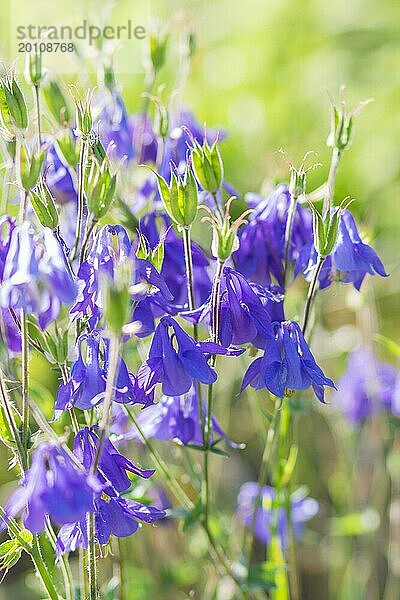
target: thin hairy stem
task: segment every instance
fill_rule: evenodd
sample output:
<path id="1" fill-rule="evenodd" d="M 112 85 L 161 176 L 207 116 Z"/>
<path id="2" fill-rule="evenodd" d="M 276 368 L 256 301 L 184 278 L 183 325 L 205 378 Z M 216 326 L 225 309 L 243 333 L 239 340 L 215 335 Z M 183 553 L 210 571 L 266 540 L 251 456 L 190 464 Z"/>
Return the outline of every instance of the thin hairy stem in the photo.
<path id="1" fill-rule="evenodd" d="M 78 167 L 78 209 L 76 230 L 75 237 L 75 242 L 71 257 L 72 262 L 76 258 L 81 240 L 83 219 L 84 203 L 84 184 L 87 155 L 87 140 L 83 137 L 81 137 L 80 144 L 80 153 Z"/>
<path id="2" fill-rule="evenodd" d="M 307 328 L 309 323 L 311 312 L 317 289 L 319 276 L 325 259 L 319 255 L 317 262 L 309 288 L 307 297 L 306 301 L 304 317 L 302 329 L 304 335 L 306 334 Z"/>

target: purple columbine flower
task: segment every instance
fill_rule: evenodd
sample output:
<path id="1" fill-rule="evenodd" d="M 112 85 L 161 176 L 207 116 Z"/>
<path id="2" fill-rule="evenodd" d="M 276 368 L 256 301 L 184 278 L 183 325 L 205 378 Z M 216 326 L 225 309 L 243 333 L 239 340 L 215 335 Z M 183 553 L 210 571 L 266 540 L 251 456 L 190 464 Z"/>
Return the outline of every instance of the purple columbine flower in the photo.
<path id="1" fill-rule="evenodd" d="M 256 517 L 254 531 L 256 537 L 261 543 L 266 544 L 270 542 L 273 530 L 276 524 L 276 531 L 280 539 L 282 548 L 286 549 L 288 545 L 288 531 L 287 508 L 284 500 L 277 497 L 276 490 L 269 486 L 263 486 L 261 494 L 261 500 Z M 319 507 L 316 500 L 306 496 L 301 488 L 290 496 L 290 515 L 295 537 L 300 540 L 304 529 L 304 523 L 311 519 L 317 514 Z M 259 485 L 255 482 L 247 482 L 241 486 L 238 497 L 237 515 L 247 528 L 252 526 L 256 500 L 259 493 Z"/>
<path id="2" fill-rule="evenodd" d="M 149 261 L 136 258 L 132 244 L 125 229 L 119 225 L 105 225 L 97 233 L 89 249 L 87 258 L 80 266 L 77 277 L 78 289 L 77 301 L 70 311 L 73 319 L 87 317 L 91 329 L 97 325 L 102 313 L 102 300 L 100 290 L 100 274 L 105 274 L 112 279 L 114 275 L 114 271 L 117 264 L 126 261 L 131 261 L 133 274 L 132 284 L 136 284 L 142 281 L 148 284 L 166 302 L 173 298 L 163 278 Z M 136 301 L 142 300 L 146 297 L 142 295 L 138 297 L 132 297 Z M 143 334 L 148 333 L 144 330 L 148 324 L 146 320 Z"/>
<path id="3" fill-rule="evenodd" d="M 150 406 L 141 411 L 137 416 L 137 420 L 146 438 L 152 438 L 160 440 L 173 440 L 183 445 L 192 444 L 199 445 L 203 444 L 196 387 L 192 386 L 188 394 L 176 397 L 163 396 L 158 403 Z M 223 431 L 214 415 L 212 415 L 212 439 L 224 439 L 227 443 L 233 447 L 240 447 L 229 441 L 226 435 Z M 141 437 L 135 429 L 127 434 L 127 438 L 141 441 Z M 207 415 L 207 407 L 203 400 L 204 415 Z"/>
<path id="4" fill-rule="evenodd" d="M 221 303 L 219 337 L 221 344 L 226 347 L 232 344 L 244 344 L 250 342 L 258 348 L 263 348 L 267 337 L 271 337 L 271 319 L 262 301 L 259 293 L 247 281 L 245 277 L 230 267 L 225 267 L 221 279 Z M 198 323 L 206 320 L 212 327 L 211 300 L 210 297 L 206 304 L 196 310 L 183 315 L 187 320 Z"/>
<path id="5" fill-rule="evenodd" d="M 118 493 L 126 491 L 131 486 L 131 481 L 127 474 L 129 472 L 135 475 L 146 479 L 152 476 L 155 471 L 151 469 L 144 470 L 138 467 L 120 453 L 110 440 L 106 439 L 103 446 L 99 462 L 97 477 L 106 490 L 110 486 Z M 74 453 L 82 464 L 87 472 L 89 472 L 95 456 L 99 439 L 96 431 L 96 427 L 85 427 L 76 434 L 74 442 Z"/>
<path id="6" fill-rule="evenodd" d="M 29 314 L 37 314 L 39 325 L 43 329 L 58 317 L 62 304 L 71 304 L 76 295 L 76 286 L 67 265 L 66 258 L 58 240 L 50 229 L 44 227 L 42 235 L 35 235 L 32 226 L 26 222 L 12 229 L 8 251 L 5 259 L 3 273 L 3 280 L 0 292 L 0 304 L 5 308 L 22 309 Z"/>
<path id="7" fill-rule="evenodd" d="M 208 365 L 206 354 L 226 354 L 237 355 L 243 352 L 237 349 L 226 349 L 217 344 L 210 342 L 195 342 L 178 324 L 172 317 L 164 316 L 160 321 L 155 331 L 147 360 L 141 366 L 138 371 L 136 381 L 138 396 L 141 392 L 147 400 L 147 405 L 153 402 L 154 390 L 157 384 L 161 382 L 163 394 L 170 396 L 179 396 L 189 391 L 194 380 L 207 384 L 213 383 L 217 378 L 217 373 Z"/>
<path id="8" fill-rule="evenodd" d="M 149 478 L 155 471 L 140 469 L 129 460 L 120 454 L 113 444 L 106 439 L 100 459 L 97 476 L 103 486 L 102 492 L 95 498 L 95 537 L 100 544 L 106 544 L 112 534 L 118 537 L 126 537 L 136 532 L 140 522 L 153 523 L 165 516 L 165 512 L 152 506 L 147 506 L 135 501 L 121 497 L 120 493 L 125 491 L 131 486 L 127 471 L 140 477 Z M 57 554 L 72 551 L 81 546 L 86 548 L 88 541 L 87 536 L 86 521 L 81 519 L 76 523 L 62 527 L 59 533 L 56 546 Z M 74 452 L 83 465 L 86 471 L 90 473 L 98 442 L 98 437 L 94 429 L 86 427 L 75 436 Z"/>
<path id="9" fill-rule="evenodd" d="M 21 335 L 9 309 L 7 308 L 0 308 L 0 338 L 11 352 L 21 352 Z M 15 227 L 16 224 L 14 219 L 8 216 L 0 217 L 0 285 L 2 283 L 6 258 L 10 246 L 11 238 L 11 233 Z"/>
<path id="10" fill-rule="evenodd" d="M 354 219 L 351 213 L 345 210 L 340 222 L 338 239 L 331 255 L 325 259 L 319 278 L 321 289 L 328 287 L 335 279 L 345 283 L 352 283 L 357 290 L 359 290 L 366 275 L 380 274 L 383 278 L 388 276 L 382 262 L 374 250 L 368 245 L 362 242 Z M 313 244 L 309 242 L 301 251 L 297 259 L 295 270 L 295 276 L 301 272 L 307 281 L 311 281 L 317 260 L 317 254 Z"/>
<path id="11" fill-rule="evenodd" d="M 248 223 L 241 228 L 238 233 L 240 245 L 237 251 L 232 255 L 236 269 L 252 282 L 264 285 L 270 285 L 273 278 L 281 286 L 283 282 L 285 247 L 285 234 L 286 224 L 290 202 L 290 196 L 287 186 L 280 184 L 268 198 L 264 199 L 254 194 L 248 194 L 246 198 L 250 208 L 254 208 L 254 212 L 250 215 Z M 289 250 L 289 261 L 295 261 L 304 245 L 312 242 L 312 221 L 310 213 L 301 206 L 297 204 Z"/>
<path id="12" fill-rule="evenodd" d="M 101 113 L 99 118 L 100 124 L 100 137 L 105 148 L 112 146 L 110 157 L 115 156 L 120 159 L 125 157 L 129 160 L 133 159 L 135 155 L 133 144 L 132 129 L 129 123 L 125 106 L 122 98 L 119 92 L 115 89 L 111 90 L 104 90 L 96 100 L 100 101 L 101 109 Z"/>
<path id="13" fill-rule="evenodd" d="M 99 331 L 95 330 L 87 334 L 82 334 L 77 340 L 78 357 L 71 367 L 69 380 L 61 384 L 58 390 L 55 403 L 55 418 L 59 417 L 62 411 L 74 407 L 84 410 L 91 409 L 103 400 L 105 391 L 109 357 L 109 341 L 101 336 Z M 128 371 L 125 361 L 120 356 L 113 397 L 116 402 L 123 403 L 133 403 L 137 402 L 135 390 L 135 377 Z"/>
<path id="14" fill-rule="evenodd" d="M 74 522 L 85 518 L 86 513 L 94 511 L 94 498 L 101 490 L 101 485 L 98 479 L 93 475 L 88 474 L 78 468 L 69 455 L 61 448 L 49 443 L 45 442 L 37 447 L 32 456 L 32 463 L 30 468 L 25 474 L 21 485 L 11 497 L 6 508 L 6 514 L 10 517 L 14 517 L 23 511 L 23 520 L 25 527 L 33 533 L 41 533 L 45 527 L 45 516 L 50 517 L 56 524 L 61 525 Z"/>
<path id="15" fill-rule="evenodd" d="M 316 395 L 320 401 L 324 403 L 324 386 L 335 387 L 333 381 L 325 376 L 321 369 L 317 364 L 304 338 L 300 326 L 294 321 L 285 321 L 280 323 L 272 323 L 273 334 L 266 342 L 263 355 L 251 363 L 243 379 L 241 392 L 249 385 L 258 390 L 265 388 L 277 397 L 282 398 L 287 390 L 304 390 L 312 386 Z"/>
<path id="16" fill-rule="evenodd" d="M 351 353 L 348 358 L 346 371 L 338 383 L 337 390 L 334 396 L 333 402 L 345 416 L 352 425 L 360 425 L 366 420 L 383 411 L 392 411 L 396 414 L 395 398 L 398 373 L 394 367 L 387 363 L 380 361 L 369 347 L 362 346 Z"/>
<path id="17" fill-rule="evenodd" d="M 103 492 L 101 496 L 95 500 L 95 538 L 102 545 L 107 544 L 111 535 L 118 537 L 128 537 L 137 531 L 142 522 L 152 524 L 165 517 L 166 512 L 153 506 L 146 506 L 138 502 Z M 57 538 L 56 547 L 57 555 L 75 550 L 79 547 L 87 548 L 88 542 L 86 522 L 82 520 L 70 525 L 64 525 L 60 530 Z"/>

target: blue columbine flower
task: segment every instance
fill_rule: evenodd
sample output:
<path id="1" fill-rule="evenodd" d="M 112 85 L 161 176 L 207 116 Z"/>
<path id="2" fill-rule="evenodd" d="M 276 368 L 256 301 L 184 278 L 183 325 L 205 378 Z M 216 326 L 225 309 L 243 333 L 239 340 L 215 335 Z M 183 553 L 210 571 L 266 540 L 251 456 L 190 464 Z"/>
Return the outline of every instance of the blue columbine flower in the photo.
<path id="1" fill-rule="evenodd" d="M 20 332 L 13 318 L 9 309 L 0 307 L 0 338 L 11 352 L 21 352 L 21 337 Z M 16 226 L 15 219 L 8 216 L 0 217 L 0 285 L 2 283 L 6 257 L 10 246 L 11 238 L 11 233 Z"/>
<path id="2" fill-rule="evenodd" d="M 87 258 L 80 266 L 77 277 L 78 291 L 77 300 L 70 312 L 73 319 L 86 317 L 91 328 L 96 327 L 101 316 L 102 302 L 100 287 L 100 276 L 105 274 L 112 279 L 116 265 L 125 261 L 131 261 L 133 275 L 132 284 L 136 284 L 141 281 L 145 282 L 150 286 L 152 294 L 155 290 L 165 303 L 173 298 L 163 278 L 149 261 L 136 258 L 132 244 L 126 231 L 121 225 L 105 225 L 99 231 L 94 238 L 88 252 Z M 139 297 L 133 297 L 134 302 L 144 300 L 143 294 Z"/>
<path id="3" fill-rule="evenodd" d="M 67 265 L 66 258 L 58 240 L 50 229 L 44 227 L 42 235 L 35 235 L 33 228 L 26 222 L 12 229 L 7 255 L 4 263 L 3 280 L 0 292 L 0 305 L 6 308 L 23 309 L 26 313 L 38 315 L 39 326 L 43 329 L 58 317 L 62 304 L 71 304 L 76 295 L 76 286 Z"/>
<path id="4" fill-rule="evenodd" d="M 227 347 L 233 344 L 243 344 L 251 342 L 255 346 L 260 348 L 264 347 L 266 337 L 271 336 L 271 319 L 267 310 L 261 299 L 261 292 L 248 283 L 245 277 L 230 267 L 224 267 L 221 279 L 221 301 L 219 339 L 222 345 Z M 211 302 L 210 297 L 206 304 L 199 308 L 182 316 L 193 322 L 207 321 L 212 327 Z"/>
<path id="5" fill-rule="evenodd" d="M 284 498 L 280 500 L 275 489 L 269 486 L 263 486 L 261 493 L 260 504 L 257 512 L 254 529 L 254 534 L 261 543 L 266 544 L 270 542 L 274 526 L 276 525 L 282 548 L 288 548 L 288 529 L 287 512 Z M 290 496 L 290 515 L 295 537 L 300 540 L 304 529 L 304 523 L 313 518 L 317 513 L 319 509 L 317 501 L 305 495 L 304 490 L 300 488 Z M 237 515 L 247 528 L 252 526 L 256 500 L 259 494 L 259 484 L 255 482 L 246 482 L 241 487 L 238 496 Z"/>
<path id="6" fill-rule="evenodd" d="M 121 493 L 130 488 L 131 481 L 126 473 L 129 472 L 135 475 L 146 479 L 152 476 L 155 471 L 151 469 L 144 470 L 138 467 L 120 453 L 110 440 L 106 439 L 104 443 L 99 461 L 97 477 L 104 486 L 105 490 L 109 485 L 117 492 Z M 74 442 L 74 453 L 82 464 L 87 472 L 89 472 L 95 455 L 98 444 L 98 436 L 96 431 L 96 427 L 85 427 L 76 434 Z"/>
<path id="7" fill-rule="evenodd" d="M 80 470 L 67 453 L 61 448 L 46 442 L 37 447 L 32 456 L 32 463 L 30 468 L 25 474 L 21 485 L 11 497 L 6 508 L 6 514 L 10 517 L 14 517 L 23 511 L 23 525 L 33 533 L 41 533 L 45 527 L 45 516 L 49 517 L 59 525 L 71 523 L 85 518 L 86 512 L 94 512 L 94 498 L 101 490 L 101 484 L 97 478 Z"/>
<path id="8" fill-rule="evenodd" d="M 233 255 L 235 268 L 252 282 L 264 285 L 270 285 L 273 278 L 281 286 L 283 282 L 285 247 L 285 234 L 286 224 L 290 202 L 290 195 L 287 186 L 280 184 L 268 198 L 264 199 L 254 194 L 248 194 L 246 198 L 250 208 L 254 208 L 254 212 L 250 215 L 248 223 L 241 228 L 238 233 L 240 244 L 238 249 Z M 310 213 L 303 206 L 297 205 L 294 220 L 289 251 L 289 261 L 295 261 L 304 245 L 312 242 L 312 221 Z"/>
<path id="9" fill-rule="evenodd" d="M 320 401 L 324 403 L 324 386 L 335 387 L 333 381 L 325 376 L 321 369 L 317 364 L 304 338 L 300 326 L 294 321 L 285 321 L 280 323 L 272 323 L 273 334 L 266 342 L 263 356 L 253 361 L 246 372 L 242 384 L 242 391 L 249 385 L 258 390 L 265 388 L 277 397 L 282 398 L 287 390 L 304 390 L 311 386 Z"/>
<path id="10" fill-rule="evenodd" d="M 394 367 L 387 363 L 380 361 L 369 347 L 361 346 L 349 355 L 346 371 L 338 383 L 338 389 L 334 396 L 333 404 L 339 408 L 351 424 L 360 425 L 366 420 L 383 411 L 393 411 L 396 415 L 396 405 L 395 401 L 398 372 Z"/>
<path id="11" fill-rule="evenodd" d="M 177 397 L 163 396 L 158 403 L 150 406 L 141 411 L 137 416 L 137 420 L 144 435 L 148 438 L 154 438 L 160 440 L 173 440 L 184 445 L 189 444 L 202 445 L 203 441 L 200 420 L 196 386 L 192 386 L 188 394 Z M 229 441 L 220 426 L 214 415 L 212 415 L 211 423 L 212 427 L 213 437 L 223 439 L 235 448 L 237 445 Z M 131 439 L 135 439 L 141 442 L 141 437 L 136 430 L 128 433 L 125 437 Z M 203 402 L 203 413 L 207 416 L 207 408 L 205 402 Z"/>
<path id="12" fill-rule="evenodd" d="M 178 324 L 172 317 L 164 316 L 160 321 L 155 331 L 147 360 L 141 366 L 138 371 L 136 381 L 136 392 L 139 396 L 142 393 L 148 404 L 152 403 L 156 385 L 161 382 L 163 394 L 170 396 L 179 396 L 189 391 L 193 380 L 208 384 L 215 382 L 217 378 L 217 374 L 214 369 L 209 366 L 205 354 L 239 354 L 243 351 L 236 349 L 226 349 L 217 344 L 210 342 L 195 342 Z"/>
<path id="13" fill-rule="evenodd" d="M 325 259 L 319 278 L 321 289 L 328 287 L 335 280 L 339 280 L 345 283 L 352 283 L 357 290 L 359 290 L 366 275 L 373 275 L 377 274 L 387 277 L 383 263 L 373 249 L 362 241 L 352 214 L 345 210 L 340 222 L 338 239 L 331 255 Z M 313 244 L 309 242 L 301 251 L 297 259 L 295 270 L 295 276 L 301 272 L 307 281 L 311 280 L 317 261 L 317 254 Z"/>
<path id="14" fill-rule="evenodd" d="M 99 331 L 95 330 L 87 334 L 82 334 L 77 340 L 78 357 L 71 367 L 70 376 L 68 381 L 60 385 L 55 402 L 55 418 L 59 417 L 62 411 L 74 407 L 84 410 L 91 409 L 102 401 L 104 397 L 109 358 L 109 341 L 101 335 Z M 123 403 L 134 403 L 138 401 L 135 391 L 135 377 L 128 371 L 125 361 L 120 356 L 113 397 L 116 402 Z"/>
<path id="15" fill-rule="evenodd" d="M 103 487 L 101 493 L 95 498 L 95 537 L 100 544 L 106 544 L 112 534 L 118 537 L 125 537 L 135 533 L 139 526 L 140 522 L 153 523 L 165 516 L 165 512 L 152 506 L 146 506 L 140 503 L 120 496 L 120 493 L 125 491 L 131 486 L 127 471 L 140 477 L 149 478 L 155 471 L 140 469 L 129 460 L 120 454 L 113 444 L 108 440 L 106 440 L 99 463 L 97 476 Z M 59 533 L 56 546 L 57 554 L 72 551 L 81 546 L 86 548 L 88 543 L 86 523 L 85 519 L 80 519 L 78 522 L 63 526 Z M 86 427 L 75 436 L 74 452 L 86 471 L 90 472 L 99 439 L 94 429 Z"/>
<path id="16" fill-rule="evenodd" d="M 138 502 L 103 492 L 101 496 L 95 500 L 95 538 L 102 545 L 107 544 L 111 535 L 119 537 L 127 537 L 136 532 L 142 522 L 152 524 L 165 517 L 166 512 L 153 506 L 146 506 Z M 61 527 L 57 538 L 56 547 L 57 555 L 75 550 L 79 547 L 87 548 L 88 542 L 86 522 L 82 521 Z"/>

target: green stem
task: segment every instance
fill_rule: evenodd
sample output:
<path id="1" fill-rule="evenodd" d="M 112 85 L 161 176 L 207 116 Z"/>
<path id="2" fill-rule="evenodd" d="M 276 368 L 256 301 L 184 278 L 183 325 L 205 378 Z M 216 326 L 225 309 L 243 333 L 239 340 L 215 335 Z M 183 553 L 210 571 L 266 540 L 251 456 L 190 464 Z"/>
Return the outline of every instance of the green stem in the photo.
<path id="1" fill-rule="evenodd" d="M 25 311 L 21 308 L 21 316 L 20 320 L 21 326 L 21 336 L 22 352 L 21 356 L 22 366 L 22 444 L 25 454 L 27 453 L 29 437 L 29 399 L 28 401 L 29 393 L 29 354 L 28 341 L 27 320 Z"/>
<path id="2" fill-rule="evenodd" d="M 92 232 L 95 227 L 98 221 L 92 220 L 90 226 L 86 228 L 82 245 L 80 255 L 80 265 L 85 259 L 86 251 Z"/>
<path id="3" fill-rule="evenodd" d="M 9 398 L 2 371 L 0 369 L 0 394 L 8 425 L 12 434 L 14 442 L 16 446 L 17 454 L 20 465 L 21 472 L 24 472 L 27 468 L 27 460 L 26 453 L 21 440 L 14 417 L 12 410 L 11 405 Z"/>
<path id="4" fill-rule="evenodd" d="M 325 259 L 319 255 L 317 262 L 309 288 L 306 302 L 305 309 L 303 324 L 302 329 L 304 336 L 308 326 L 312 308 L 315 297 L 316 291 L 317 291 L 318 279 L 320 273 Z"/>
<path id="5" fill-rule="evenodd" d="M 88 513 L 87 515 L 88 545 L 88 550 L 87 554 L 88 560 L 89 588 L 89 600 L 97 600 L 98 596 L 97 585 L 97 572 L 96 557 L 95 534 L 95 528 L 94 513 Z"/>
<path id="6" fill-rule="evenodd" d="M 126 405 L 124 405 L 126 411 L 131 421 L 137 430 L 152 459 L 162 475 L 167 486 L 178 501 L 189 510 L 193 510 L 194 506 L 193 502 L 189 498 L 171 475 L 167 466 L 150 441 L 145 435 L 138 422 L 132 410 Z"/>
<path id="7" fill-rule="evenodd" d="M 53 583 L 47 567 L 45 563 L 41 554 L 38 537 L 34 535 L 31 552 L 30 552 L 32 560 L 43 585 L 47 592 L 50 599 L 53 600 L 59 600 L 60 597 Z"/>
<path id="8" fill-rule="evenodd" d="M 107 433 L 109 428 L 109 420 L 113 396 L 118 367 L 119 357 L 119 351 L 120 341 L 118 336 L 113 333 L 110 338 L 109 355 L 109 362 L 104 400 L 103 405 L 102 415 L 99 423 L 98 440 L 95 456 L 91 467 L 92 473 L 96 473 Z"/>
<path id="9" fill-rule="evenodd" d="M 58 560 L 59 562 L 64 582 L 65 596 L 66 600 L 74 600 L 73 583 L 73 579 L 72 574 L 67 555 L 62 553 Z M 50 519 L 46 516 L 46 529 L 47 535 L 49 539 L 54 550 L 56 549 L 57 538 L 51 524 Z"/>
<path id="10" fill-rule="evenodd" d="M 254 511 L 252 517 L 252 521 L 249 533 L 248 541 L 247 558 L 247 578 L 249 578 L 254 548 L 255 538 L 255 528 L 258 511 L 261 505 L 262 497 L 262 490 L 265 484 L 273 452 L 279 432 L 279 424 L 280 412 L 277 400 L 274 401 L 274 409 L 270 425 L 268 431 L 262 457 L 261 466 L 258 479 L 258 490 L 254 505 Z"/>
<path id="11" fill-rule="evenodd" d="M 189 227 L 183 229 L 183 237 L 186 272 L 187 289 L 188 299 L 188 304 L 191 311 L 195 309 L 194 283 L 193 272 L 193 265 L 191 249 L 191 229 Z M 206 445 L 206 428 L 200 383 L 197 381 L 197 398 L 203 444 L 204 448 Z M 198 331 L 197 324 L 193 323 L 193 336 L 195 341 L 198 342 Z"/>
<path id="12" fill-rule="evenodd" d="M 297 197 L 291 194 L 286 224 L 285 230 L 284 253 L 284 260 L 283 283 L 283 289 L 286 290 L 286 285 L 287 275 L 289 267 L 289 263 L 290 245 L 297 203 Z"/>
<path id="13" fill-rule="evenodd" d="M 39 84 L 35 85 L 34 86 L 35 103 L 36 109 L 37 122 L 38 136 L 38 149 L 40 152 L 42 143 L 41 126 L 40 104 L 40 95 L 39 88 L 40 88 Z"/>
<path id="14" fill-rule="evenodd" d="M 80 146 L 80 153 L 78 167 L 78 209 L 76 230 L 75 239 L 75 243 L 71 257 L 72 262 L 78 254 L 79 245 L 81 240 L 83 216 L 84 202 L 84 183 L 87 152 L 87 142 L 85 138 L 81 137 Z"/>
<path id="15" fill-rule="evenodd" d="M 334 195 L 334 190 L 336 177 L 341 156 L 340 152 L 338 148 L 334 147 L 332 153 L 330 168 L 327 183 L 327 190 L 324 198 L 323 209 L 323 215 L 325 215 L 331 206 Z"/>

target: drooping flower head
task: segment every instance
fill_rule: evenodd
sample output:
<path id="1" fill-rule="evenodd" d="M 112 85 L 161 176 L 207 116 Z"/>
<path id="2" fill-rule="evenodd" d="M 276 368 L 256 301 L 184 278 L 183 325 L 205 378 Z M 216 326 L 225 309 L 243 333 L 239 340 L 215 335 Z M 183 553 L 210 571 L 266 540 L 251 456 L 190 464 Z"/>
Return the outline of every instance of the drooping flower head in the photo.
<path id="1" fill-rule="evenodd" d="M 203 440 L 199 412 L 196 386 L 192 386 L 189 392 L 185 395 L 173 397 L 169 396 L 163 396 L 158 403 L 147 407 L 138 414 L 137 420 L 143 433 L 148 439 L 153 438 L 160 440 L 173 440 L 184 445 L 188 444 L 203 445 Z M 222 430 L 216 418 L 212 415 L 211 423 L 212 427 L 212 441 L 219 438 L 223 439 L 236 448 L 236 444 L 228 441 L 226 435 Z M 124 437 L 141 441 L 141 437 L 135 429 Z M 207 411 L 206 404 L 203 400 L 203 413 L 206 419 Z"/>
<path id="2" fill-rule="evenodd" d="M 289 538 L 287 513 L 285 502 L 278 497 L 275 489 L 269 486 L 263 486 L 259 505 L 255 521 L 254 533 L 258 540 L 264 544 L 269 544 L 275 524 L 277 533 L 281 541 L 282 548 L 287 548 Z M 319 508 L 317 502 L 304 494 L 304 490 L 300 488 L 290 496 L 290 513 L 294 534 L 297 539 L 301 539 L 304 528 L 304 523 L 313 518 L 317 513 Z M 252 527 L 256 501 L 259 494 L 259 486 L 257 482 L 247 482 L 242 485 L 239 491 L 237 513 L 241 521 L 248 527 Z"/>
<path id="3" fill-rule="evenodd" d="M 37 235 L 30 224 L 26 222 L 13 228 L 3 270 L 3 281 L 0 292 L 0 305 L 6 308 L 22 309 L 29 314 L 35 314 L 38 318 L 39 325 L 43 329 L 59 315 L 62 304 L 71 304 L 76 294 L 76 286 L 67 265 L 64 253 L 58 240 L 50 229 L 44 227 L 42 235 Z"/>
<path id="4" fill-rule="evenodd" d="M 72 365 L 68 381 L 61 384 L 58 391 L 55 403 L 55 418 L 59 417 L 62 411 L 74 407 L 84 410 L 89 410 L 101 402 L 104 397 L 109 361 L 109 341 L 97 329 L 91 332 L 83 334 L 79 337 L 77 343 L 78 357 Z M 113 396 L 113 400 L 120 403 L 133 403 L 137 401 L 134 389 L 134 377 L 128 370 L 125 362 L 120 355 Z"/>
<path id="5" fill-rule="evenodd" d="M 349 355 L 346 371 L 338 382 L 338 388 L 333 399 L 333 403 L 345 416 L 352 425 L 360 425 L 366 420 L 383 411 L 393 411 L 396 415 L 396 405 L 395 400 L 398 372 L 394 367 L 387 363 L 380 361 L 369 347 L 361 346 Z"/>
<path id="6" fill-rule="evenodd" d="M 96 327 L 102 315 L 103 303 L 101 293 L 101 276 L 106 276 L 113 280 L 116 267 L 126 261 L 132 270 L 132 285 L 137 284 L 142 281 L 148 284 L 152 294 L 154 289 L 159 291 L 165 302 L 171 299 L 171 294 L 163 278 L 149 261 L 142 259 L 136 258 L 132 244 L 126 231 L 121 225 L 105 225 L 99 231 L 94 238 L 85 261 L 80 266 L 77 277 L 78 285 L 78 292 L 77 301 L 70 311 L 73 318 L 78 318 L 86 317 L 91 328 Z M 133 296 L 132 300 L 138 301 L 144 299 L 145 295 Z"/>
<path id="7" fill-rule="evenodd" d="M 319 278 L 320 289 L 328 287 L 333 281 L 338 280 L 344 283 L 352 283 L 357 290 L 359 290 L 366 275 L 373 275 L 378 274 L 383 277 L 387 276 L 383 263 L 373 249 L 362 241 L 352 214 L 347 210 L 345 210 L 340 221 L 338 238 L 332 253 L 324 261 Z M 309 243 L 301 250 L 296 263 L 295 276 L 301 272 L 307 281 L 311 280 L 317 261 L 317 254 L 313 243 Z"/>
<path id="8" fill-rule="evenodd" d="M 33 533 L 39 533 L 44 530 L 46 516 L 50 517 L 56 524 L 61 525 L 85 519 L 86 513 L 94 511 L 94 499 L 101 489 L 101 484 L 97 478 L 79 469 L 72 459 L 65 450 L 45 441 L 37 447 L 32 456 L 32 463 L 30 468 L 25 474 L 20 486 L 11 497 L 6 508 L 6 515 L 14 517 L 22 512 L 24 525 Z"/>
<path id="9" fill-rule="evenodd" d="M 316 395 L 320 401 L 324 403 L 324 386 L 335 387 L 333 381 L 325 376 L 321 369 L 317 364 L 305 340 L 300 327 L 295 321 L 285 321 L 280 323 L 273 323 L 272 329 L 273 333 L 266 341 L 263 356 L 256 359 L 249 367 L 243 379 L 242 386 L 242 391 L 249 385 L 258 390 L 265 388 L 281 399 L 289 390 L 304 390 L 312 386 Z"/>
<path id="10" fill-rule="evenodd" d="M 147 359 L 138 370 L 136 382 L 138 395 L 141 392 L 149 398 L 148 403 L 153 401 L 154 390 L 157 384 L 161 382 L 163 394 L 170 396 L 179 396 L 189 391 L 194 380 L 207 384 L 215 382 L 217 378 L 217 374 L 213 368 L 208 365 L 206 354 L 240 354 L 242 351 L 236 349 L 228 350 L 212 342 L 195 342 L 178 324 L 172 317 L 164 316 L 160 321 L 155 331 Z"/>
<path id="11" fill-rule="evenodd" d="M 262 348 L 267 337 L 271 335 L 271 318 L 259 295 L 258 290 L 254 289 L 244 276 L 230 267 L 224 267 L 221 282 L 220 292 L 221 296 L 219 339 L 222 345 L 227 347 L 233 344 L 244 344 L 250 342 L 257 347 Z M 196 310 L 184 315 L 187 319 L 197 323 L 205 320 L 212 328 L 212 318 L 211 299 L 209 298 L 206 304 Z"/>
<path id="12" fill-rule="evenodd" d="M 101 544 L 106 544 L 112 534 L 118 537 L 126 537 L 136 532 L 141 522 L 153 523 L 165 516 L 165 511 L 120 496 L 120 493 L 126 491 L 130 486 L 131 482 L 127 474 L 129 472 L 140 477 L 148 478 L 155 472 L 151 470 L 144 470 L 139 468 L 128 459 L 121 455 L 110 440 L 106 440 L 100 457 L 97 476 L 103 486 L 102 492 L 95 498 L 95 538 Z M 78 546 L 86 548 L 88 543 L 86 521 L 81 519 L 77 522 L 61 528 L 57 540 L 56 549 L 58 554 L 75 550 Z M 85 468 L 86 472 L 90 472 L 98 444 L 98 437 L 94 428 L 85 428 L 76 435 L 74 446 L 74 452 Z"/>
<path id="13" fill-rule="evenodd" d="M 249 206 L 254 209 L 247 224 L 240 229 L 238 234 L 240 243 L 238 250 L 233 254 L 235 268 L 252 282 L 267 285 L 271 284 L 273 279 L 281 286 L 283 282 L 285 247 L 285 233 L 290 201 L 289 189 L 284 185 L 279 185 L 268 198 L 263 199 L 253 194 L 247 196 Z M 295 261 L 305 244 L 312 242 L 312 221 L 310 213 L 301 206 L 297 204 L 289 249 L 289 262 Z"/>

